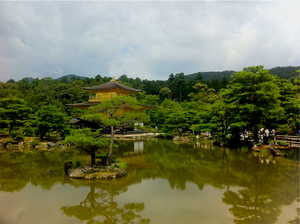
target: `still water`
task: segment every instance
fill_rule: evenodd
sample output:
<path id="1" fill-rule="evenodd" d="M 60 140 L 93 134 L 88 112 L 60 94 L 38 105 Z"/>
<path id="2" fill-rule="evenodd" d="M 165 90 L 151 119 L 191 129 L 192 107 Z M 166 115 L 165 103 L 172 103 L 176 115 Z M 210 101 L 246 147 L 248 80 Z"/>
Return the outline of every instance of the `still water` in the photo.
<path id="1" fill-rule="evenodd" d="M 116 153 L 118 159 L 127 163 L 128 176 L 117 180 L 103 181 L 90 181 L 71 179 L 64 175 L 63 166 L 64 162 L 80 160 L 84 164 L 88 164 L 90 160 L 89 156 L 78 149 L 67 150 L 63 152 L 46 152 L 35 150 L 28 152 L 7 152 L 1 155 L 0 184 L 0 223 L 32 224 L 51 223 L 90 223 L 177 223 L 181 224 L 192 223 L 219 224 L 217 223 L 299 223 L 299 217 L 296 209 L 300 207 L 299 198 L 299 162 L 283 158 L 263 157 L 254 154 L 250 151 L 215 147 L 208 143 L 186 144 L 176 144 L 172 141 L 171 140 L 128 141 L 128 146 L 120 147 Z M 54 173 L 49 176 L 43 175 L 47 169 L 51 169 Z"/>

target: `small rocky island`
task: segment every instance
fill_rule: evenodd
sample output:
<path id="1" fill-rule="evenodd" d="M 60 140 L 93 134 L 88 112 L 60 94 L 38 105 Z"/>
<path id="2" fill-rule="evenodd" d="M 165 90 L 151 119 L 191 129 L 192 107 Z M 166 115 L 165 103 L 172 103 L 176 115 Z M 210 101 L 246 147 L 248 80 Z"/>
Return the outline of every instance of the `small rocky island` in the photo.
<path id="1" fill-rule="evenodd" d="M 64 167 L 65 171 L 65 173 L 69 175 L 70 178 L 82 179 L 89 180 L 100 180 L 115 179 L 120 177 L 127 176 L 127 171 L 122 169 L 120 169 L 120 165 L 119 163 L 115 163 L 110 166 L 97 166 L 99 165 L 87 166 L 79 167 L 75 169 L 72 168 L 73 166 L 72 162 L 67 162 Z"/>

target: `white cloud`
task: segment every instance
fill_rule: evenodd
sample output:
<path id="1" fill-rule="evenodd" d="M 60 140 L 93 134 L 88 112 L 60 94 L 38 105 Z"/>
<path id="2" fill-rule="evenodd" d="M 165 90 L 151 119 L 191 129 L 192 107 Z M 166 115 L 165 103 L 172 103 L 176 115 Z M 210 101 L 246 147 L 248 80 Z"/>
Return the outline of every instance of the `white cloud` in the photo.
<path id="1" fill-rule="evenodd" d="M 159 79 L 164 80 L 172 73 L 184 72 L 186 74 L 201 71 L 241 70 L 244 66 L 261 64 L 268 68 L 279 66 L 295 66 L 300 64 L 299 57 L 299 29 L 300 25 L 299 2 L 177 2 L 101 2 L 0 2 L 0 35 L 1 81 L 6 81 L 12 77 L 16 80 L 26 77 L 41 77 L 53 75 L 75 74 L 84 76 L 93 77 L 98 74 L 105 76 L 119 76 L 125 73 L 130 77 L 154 80 Z"/>

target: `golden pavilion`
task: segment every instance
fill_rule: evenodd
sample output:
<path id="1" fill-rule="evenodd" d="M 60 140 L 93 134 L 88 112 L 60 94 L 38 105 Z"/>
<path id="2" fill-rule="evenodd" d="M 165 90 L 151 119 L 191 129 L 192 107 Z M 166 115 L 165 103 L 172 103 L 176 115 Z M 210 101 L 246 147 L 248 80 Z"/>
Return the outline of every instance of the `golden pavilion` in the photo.
<path id="1" fill-rule="evenodd" d="M 82 114 L 82 109 L 87 109 L 91 106 L 93 106 L 97 105 L 101 103 L 101 101 L 108 100 L 116 96 L 119 96 L 130 95 L 130 94 L 142 92 L 142 90 L 132 88 L 124 85 L 117 82 L 116 81 L 113 76 L 113 79 L 109 82 L 95 86 L 89 87 L 84 87 L 82 88 L 86 91 L 95 93 L 95 96 L 90 96 L 88 102 L 79 103 L 73 104 L 65 104 L 70 108 L 72 108 L 81 109 L 81 113 L 73 116 L 75 118 L 80 118 Z M 143 113 L 144 110 L 155 108 L 155 106 L 150 105 L 146 105 L 138 104 L 142 107 L 140 109 L 136 109 L 127 107 L 120 109 L 120 113 L 128 112 L 137 113 Z"/>

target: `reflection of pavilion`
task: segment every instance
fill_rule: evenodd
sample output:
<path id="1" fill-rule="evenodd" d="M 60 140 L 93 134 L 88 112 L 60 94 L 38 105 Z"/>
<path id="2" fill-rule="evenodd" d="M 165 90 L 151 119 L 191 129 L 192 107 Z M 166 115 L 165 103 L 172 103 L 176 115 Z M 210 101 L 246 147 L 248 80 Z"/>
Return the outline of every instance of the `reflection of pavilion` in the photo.
<path id="1" fill-rule="evenodd" d="M 128 157 L 128 156 L 132 156 L 136 155 L 143 154 L 144 150 L 144 142 L 142 141 L 135 141 L 133 144 L 133 151 L 125 152 L 124 151 L 123 156 Z"/>
<path id="2" fill-rule="evenodd" d="M 141 153 L 143 153 L 144 147 L 144 142 L 142 141 L 136 141 L 138 142 L 134 142 L 134 152 L 138 154 Z"/>

